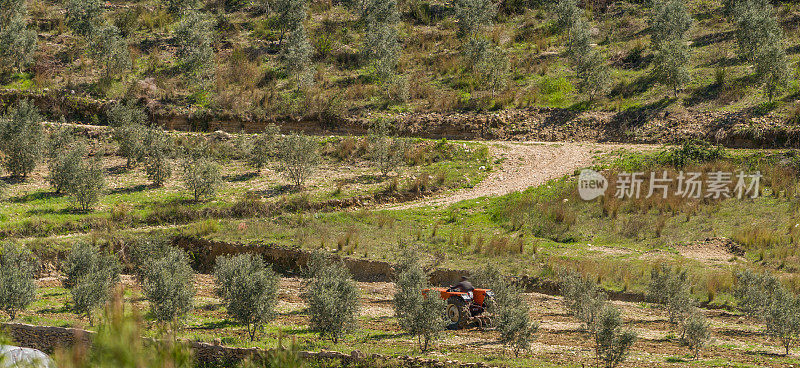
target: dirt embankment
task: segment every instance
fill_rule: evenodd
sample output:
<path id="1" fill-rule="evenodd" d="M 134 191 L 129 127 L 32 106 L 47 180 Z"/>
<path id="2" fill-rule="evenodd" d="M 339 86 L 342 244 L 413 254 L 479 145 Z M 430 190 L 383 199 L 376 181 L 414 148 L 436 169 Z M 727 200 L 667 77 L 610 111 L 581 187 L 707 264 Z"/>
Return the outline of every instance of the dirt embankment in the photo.
<path id="1" fill-rule="evenodd" d="M 546 108 L 515 109 L 496 112 L 406 113 L 386 117 L 394 121 L 398 135 L 428 138 L 546 141 L 578 141 L 640 143 L 675 143 L 689 137 L 703 139 L 733 148 L 800 148 L 800 127 L 788 124 L 785 119 L 771 114 L 756 116 L 750 111 L 730 112 L 708 112 L 673 114 L 656 107 L 616 111 L 594 111 L 582 112 L 564 109 Z M 238 116 L 222 112 L 167 109 L 151 100 L 147 105 L 152 120 L 168 129 L 194 131 L 260 132 L 268 123 L 276 123 L 285 131 L 301 131 L 310 134 L 364 135 L 371 124 L 372 119 L 361 117 L 342 117 L 320 114 L 303 117 L 263 118 L 252 116 Z M 30 99 L 50 118 L 57 119 L 64 115 L 70 120 L 103 122 L 114 101 L 104 101 L 75 96 L 63 91 L 25 92 L 4 89 L 0 94 L 0 104 L 7 105 L 21 99 Z"/>

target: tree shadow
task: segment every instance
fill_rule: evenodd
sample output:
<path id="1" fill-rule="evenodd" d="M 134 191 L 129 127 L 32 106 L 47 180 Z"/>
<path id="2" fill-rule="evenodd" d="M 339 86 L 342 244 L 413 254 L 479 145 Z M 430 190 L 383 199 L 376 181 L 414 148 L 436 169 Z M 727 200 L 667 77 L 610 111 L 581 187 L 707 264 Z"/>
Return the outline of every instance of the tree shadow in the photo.
<path id="1" fill-rule="evenodd" d="M 621 83 L 616 85 L 611 91 L 609 95 L 614 96 L 620 96 L 627 98 L 647 92 L 651 88 L 655 81 L 654 77 L 649 72 L 647 74 L 640 76 L 635 80 L 629 83 Z"/>
<path id="2" fill-rule="evenodd" d="M 73 312 L 73 310 L 66 305 L 63 305 L 59 307 L 48 307 L 37 310 L 36 313 L 46 313 L 50 314 L 67 313 Z"/>
<path id="3" fill-rule="evenodd" d="M 732 31 L 726 31 L 711 33 L 696 37 L 692 41 L 692 47 L 704 47 L 709 45 L 726 41 L 734 39 L 735 31 L 731 30 Z"/>
<path id="4" fill-rule="evenodd" d="M 292 185 L 279 185 L 279 186 L 268 188 L 270 189 L 260 190 L 251 191 L 249 192 L 264 198 L 270 198 L 294 192 L 296 188 Z"/>
<path id="5" fill-rule="evenodd" d="M 223 328 L 238 326 L 238 324 L 232 321 L 227 319 L 220 321 L 215 321 L 205 322 L 191 327 L 187 327 L 188 330 L 208 330 L 225 329 Z"/>
<path id="6" fill-rule="evenodd" d="M 346 185 L 351 184 L 376 184 L 384 182 L 389 178 L 381 175 L 369 174 L 363 174 L 365 175 L 360 175 L 356 177 L 340 179 L 336 182 Z"/>
<path id="7" fill-rule="evenodd" d="M 800 44 L 796 45 L 794 45 L 786 49 L 786 53 L 787 55 L 800 54 Z"/>
<path id="8" fill-rule="evenodd" d="M 242 173 L 233 175 L 229 175 L 223 176 L 223 180 L 227 181 L 228 182 L 243 182 L 251 180 L 257 177 L 258 177 L 259 173 L 255 172 L 250 172 L 246 173 Z"/>
<path id="9" fill-rule="evenodd" d="M 657 115 L 662 113 L 663 110 L 674 102 L 675 98 L 669 98 L 665 97 L 660 100 L 653 102 L 649 104 L 625 110 L 614 115 L 611 122 L 608 127 L 611 135 L 616 134 L 626 130 L 620 128 L 635 128 L 643 125 Z"/>
<path id="10" fill-rule="evenodd" d="M 106 169 L 106 173 L 111 176 L 121 175 L 122 174 L 126 173 L 132 169 L 126 166 L 126 164 L 123 164 L 111 167 L 110 167 Z"/>
<path id="11" fill-rule="evenodd" d="M 141 192 L 151 188 L 153 187 L 150 185 L 143 184 L 139 184 L 131 187 L 119 188 L 114 189 L 109 192 L 109 194 L 128 194 Z"/>
<path id="12" fill-rule="evenodd" d="M 37 191 L 39 192 L 29 193 L 24 195 L 13 197 L 8 199 L 9 202 L 18 204 L 30 202 L 40 200 L 44 200 L 61 197 L 61 195 L 57 193 L 49 191 Z"/>

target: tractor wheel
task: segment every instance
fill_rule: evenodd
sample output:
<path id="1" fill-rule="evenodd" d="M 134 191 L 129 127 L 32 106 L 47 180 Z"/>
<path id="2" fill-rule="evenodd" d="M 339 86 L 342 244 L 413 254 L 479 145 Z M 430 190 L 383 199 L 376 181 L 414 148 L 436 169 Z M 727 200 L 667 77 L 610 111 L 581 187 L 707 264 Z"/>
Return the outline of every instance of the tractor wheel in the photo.
<path id="1" fill-rule="evenodd" d="M 470 315 L 469 308 L 466 302 L 460 297 L 457 296 L 453 296 L 447 299 L 447 317 L 452 323 L 456 323 L 459 329 L 466 327 L 470 319 Z"/>

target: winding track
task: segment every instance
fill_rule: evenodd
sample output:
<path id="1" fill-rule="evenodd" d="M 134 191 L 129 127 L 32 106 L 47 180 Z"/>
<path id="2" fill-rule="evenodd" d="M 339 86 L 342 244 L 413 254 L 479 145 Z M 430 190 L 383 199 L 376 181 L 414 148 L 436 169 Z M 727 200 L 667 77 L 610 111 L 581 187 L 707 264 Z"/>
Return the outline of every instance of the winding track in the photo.
<path id="1" fill-rule="evenodd" d="M 556 142 L 519 142 L 497 141 L 490 144 L 494 159 L 505 158 L 500 165 L 485 179 L 473 188 L 443 193 L 419 200 L 399 204 L 383 206 L 384 209 L 397 210 L 429 206 L 438 207 L 447 206 L 461 201 L 490 196 L 500 196 L 543 184 L 549 180 L 573 173 L 575 170 L 591 166 L 599 155 L 621 148 L 642 151 L 651 150 L 658 146 L 647 145 Z"/>

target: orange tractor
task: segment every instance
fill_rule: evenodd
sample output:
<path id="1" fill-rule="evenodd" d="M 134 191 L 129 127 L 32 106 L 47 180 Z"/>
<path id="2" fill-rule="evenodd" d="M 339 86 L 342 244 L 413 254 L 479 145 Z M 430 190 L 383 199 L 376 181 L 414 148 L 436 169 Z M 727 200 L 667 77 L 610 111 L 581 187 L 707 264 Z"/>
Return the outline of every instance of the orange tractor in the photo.
<path id="1" fill-rule="evenodd" d="M 492 291 L 488 289 L 475 289 L 470 293 L 457 291 L 452 288 L 433 288 L 423 290 L 423 294 L 427 297 L 429 291 L 438 292 L 441 299 L 447 301 L 446 315 L 449 321 L 459 329 L 467 327 L 471 324 L 475 324 L 480 328 L 488 328 L 493 327 L 492 317 L 488 310 L 490 306 L 494 301 L 494 295 Z"/>

